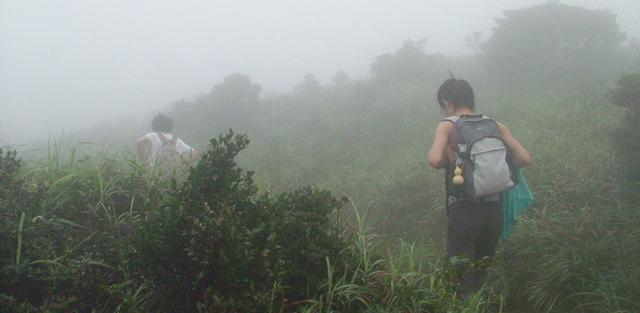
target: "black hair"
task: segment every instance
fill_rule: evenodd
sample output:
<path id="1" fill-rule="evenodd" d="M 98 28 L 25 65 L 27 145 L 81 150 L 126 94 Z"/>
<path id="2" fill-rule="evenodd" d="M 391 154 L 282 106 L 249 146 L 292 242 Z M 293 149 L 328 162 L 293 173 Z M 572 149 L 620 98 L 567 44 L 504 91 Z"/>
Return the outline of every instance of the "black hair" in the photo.
<path id="1" fill-rule="evenodd" d="M 154 132 L 162 132 L 167 133 L 171 131 L 173 127 L 173 123 L 172 119 L 165 115 L 161 113 L 156 115 L 153 119 L 151 123 L 151 127 Z"/>
<path id="2" fill-rule="evenodd" d="M 475 108 L 475 100 L 473 90 L 469 83 L 466 80 L 452 78 L 445 81 L 438 90 L 437 95 L 437 100 L 441 109 L 444 108 L 445 104 L 444 100 L 451 103 L 455 109 L 466 107 L 473 111 Z"/>

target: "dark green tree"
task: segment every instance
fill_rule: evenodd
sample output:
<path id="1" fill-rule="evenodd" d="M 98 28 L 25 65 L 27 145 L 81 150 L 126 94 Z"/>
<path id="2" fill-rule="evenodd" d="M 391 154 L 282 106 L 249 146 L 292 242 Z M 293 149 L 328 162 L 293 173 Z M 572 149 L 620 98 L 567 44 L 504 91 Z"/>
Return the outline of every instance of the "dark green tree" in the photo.
<path id="1" fill-rule="evenodd" d="M 304 77 L 303 81 L 294 88 L 294 92 L 298 94 L 299 94 L 312 93 L 310 94 L 316 93 L 323 89 L 321 85 L 317 79 L 314 74 L 308 73 L 304 76 Z"/>
<path id="2" fill-rule="evenodd" d="M 476 31 L 470 35 L 465 38 L 466 43 L 467 47 L 471 48 L 475 54 L 481 52 L 482 37 L 482 32 L 478 31 Z"/>
<path id="3" fill-rule="evenodd" d="M 259 194 L 251 173 L 236 166 L 235 157 L 249 145 L 249 137 L 230 131 L 210 140 L 210 144 L 182 187 L 160 208 L 151 212 L 136 230 L 136 236 L 129 251 L 131 270 L 154 287 L 154 297 L 149 302 L 149 311 L 186 312 L 268 312 L 270 308 L 275 312 L 289 303 L 314 297 L 327 275 L 326 268 L 327 257 L 333 263 L 340 264 L 339 253 L 344 249 L 345 243 L 331 216 L 343 205 L 342 201 L 335 199 L 328 191 L 307 187 L 280 194 Z"/>
<path id="4" fill-rule="evenodd" d="M 636 116 L 640 116 L 640 73 L 636 73 L 634 74 L 624 74 L 617 80 L 615 88 L 609 90 L 608 96 L 610 101 L 617 106 L 628 109 L 630 113 Z"/>
<path id="5" fill-rule="evenodd" d="M 617 133 L 615 133 L 615 140 L 622 164 L 623 174 L 628 178 L 634 180 L 640 180 L 640 171 L 637 166 L 637 161 L 636 156 L 640 150 L 640 72 L 633 74 L 624 74 L 617 80 L 614 88 L 610 89 L 607 95 L 610 101 L 615 105 L 624 108 L 628 111 L 624 122 Z"/>
<path id="6" fill-rule="evenodd" d="M 484 63 L 488 72 L 502 83 L 512 87 L 564 88 L 582 85 L 586 82 L 599 83 L 614 76 L 620 66 L 620 49 L 625 37 L 619 28 L 614 13 L 602 10 L 593 10 L 551 2 L 546 4 L 538 5 L 523 9 L 504 11 L 504 17 L 495 19 L 497 24 L 490 39 L 482 45 Z"/>
<path id="7" fill-rule="evenodd" d="M 333 77 L 333 82 L 334 82 L 336 86 L 341 86 L 347 83 L 350 79 L 349 75 L 345 72 L 341 70 L 337 72 L 336 72 L 334 76 Z"/>
<path id="8" fill-rule="evenodd" d="M 432 55 L 427 55 L 424 50 L 427 40 L 423 39 L 417 41 L 407 40 L 399 50 L 392 54 L 390 53 L 379 55 L 370 66 L 370 70 L 373 77 L 377 82 L 422 82 L 433 76 L 437 64 L 441 63 L 442 56 Z"/>
<path id="9" fill-rule="evenodd" d="M 252 83 L 251 79 L 245 75 L 240 73 L 236 73 L 225 77 L 224 83 L 213 86 L 210 95 L 213 101 L 227 103 L 235 103 L 236 105 L 249 103 L 257 100 L 262 89 L 260 85 Z"/>
<path id="10" fill-rule="evenodd" d="M 181 101 L 174 103 L 174 109 L 170 114 L 180 121 L 176 121 L 176 133 L 188 140 L 196 140 L 211 136 L 229 128 L 240 129 L 244 131 L 250 131 L 250 125 L 254 124 L 251 112 L 258 110 L 257 105 L 260 101 L 261 86 L 252 82 L 248 76 L 240 73 L 235 73 L 225 77 L 223 82 L 214 86 L 209 93 L 193 100 L 193 102 Z"/>

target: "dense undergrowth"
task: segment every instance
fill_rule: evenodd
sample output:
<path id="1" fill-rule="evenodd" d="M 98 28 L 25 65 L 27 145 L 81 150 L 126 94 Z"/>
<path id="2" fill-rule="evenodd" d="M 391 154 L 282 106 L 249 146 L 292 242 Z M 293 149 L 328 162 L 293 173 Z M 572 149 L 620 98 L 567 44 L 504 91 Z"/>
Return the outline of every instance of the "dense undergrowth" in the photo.
<path id="1" fill-rule="evenodd" d="M 259 97 L 260 87 L 241 73 L 228 76 L 212 92 L 172 105 L 169 114 L 177 124 L 174 133 L 204 151 L 202 159 L 181 182 L 161 180 L 126 152 L 114 154 L 84 146 L 65 150 L 54 141 L 44 159 L 28 156 L 25 162 L 10 149 L 0 150 L 0 312 L 640 312 L 640 198 L 638 165 L 638 75 L 623 75 L 606 100 L 607 81 L 613 81 L 621 69 L 636 64 L 638 48 L 620 46 L 619 30 L 613 28 L 616 44 L 594 51 L 577 46 L 571 54 L 565 53 L 567 43 L 600 42 L 580 39 L 564 41 L 573 32 L 547 31 L 555 22 L 572 22 L 574 19 L 551 19 L 554 23 L 540 23 L 538 19 L 524 19 L 541 27 L 504 39 L 532 41 L 539 50 L 539 62 L 523 62 L 520 51 L 494 60 L 507 71 L 536 84 L 517 85 L 511 76 L 494 77 L 483 68 L 485 54 L 455 58 L 425 54 L 419 42 L 408 42 L 395 53 L 378 56 L 372 65 L 372 79 L 342 82 L 322 87 L 311 75 L 295 88 L 295 93 Z M 504 122 L 530 151 L 535 163 L 525 174 L 537 198 L 490 263 L 491 282 L 480 292 L 462 300 L 456 295 L 460 261 L 443 259 L 447 216 L 443 207 L 442 173 L 428 168 L 424 156 L 441 116 L 433 95 L 448 70 L 470 81 L 476 92 L 478 111 Z M 126 147 L 143 127 L 127 119 L 114 127 L 102 125 L 71 136 L 73 142 L 103 138 Z M 534 7 L 534 12 L 566 6 L 552 2 Z M 231 132 L 209 139 L 230 127 L 252 136 L 251 146 L 246 136 Z M 584 70 L 568 79 L 562 65 Z M 576 55 L 599 62 L 572 63 Z M 524 44 L 498 44 L 530 51 Z M 526 69 L 512 73 L 513 65 Z"/>
<path id="2" fill-rule="evenodd" d="M 133 161 L 131 156 L 102 153 L 86 158 L 74 149 L 66 155 L 55 144 L 44 161 L 20 162 L 12 151 L 2 150 L 0 191 L 2 263 L 1 306 L 10 312 L 59 312 L 78 311 L 119 312 L 497 312 L 633 312 L 640 310 L 640 291 L 636 282 L 640 269 L 638 197 L 631 148 L 619 143 L 620 133 L 629 132 L 624 112 L 597 96 L 587 98 L 571 95 L 479 92 L 479 110 L 505 122 L 534 155 L 535 165 L 525 173 L 538 198 L 509 239 L 503 242 L 491 267 L 492 281 L 483 292 L 461 301 L 454 294 L 458 273 L 454 262 L 442 259 L 446 217 L 442 204 L 442 173 L 427 168 L 423 156 L 438 116 L 436 105 L 424 107 L 425 90 L 405 84 L 398 92 L 381 97 L 391 89 L 369 90 L 357 96 L 380 100 L 345 116 L 352 124 L 333 120 L 346 104 L 334 99 L 341 91 L 325 90 L 326 99 L 310 112 L 273 111 L 263 119 L 286 120 L 299 113 L 297 122 L 281 124 L 271 132 L 262 132 L 255 147 L 246 150 L 248 141 L 244 136 L 227 134 L 211 141 L 203 158 L 182 185 L 161 180 Z M 253 173 L 240 170 L 233 159 L 260 172 L 256 183 Z M 321 189 L 295 187 L 312 183 L 339 195 L 340 201 Z M 283 190 L 272 195 L 268 190 Z"/>
<path id="3" fill-rule="evenodd" d="M 615 135 L 620 115 L 599 103 L 567 105 L 562 110 L 568 120 L 548 111 L 545 102 L 529 96 L 531 114 L 516 120 L 525 109 L 500 109 L 500 102 L 486 108 L 502 115 L 522 141 L 529 144 L 538 164 L 526 173 L 538 199 L 508 240 L 503 243 L 491 267 L 492 282 L 480 293 L 461 301 L 455 294 L 458 260 L 443 260 L 444 214 L 439 201 L 438 174 L 410 161 L 404 165 L 417 170 L 377 187 L 376 200 L 367 208 L 347 198 L 337 200 L 327 191 L 307 187 L 277 194 L 259 193 L 252 174 L 237 167 L 234 159 L 249 145 L 246 136 L 228 133 L 212 140 L 201 161 L 182 184 L 160 180 L 127 156 L 100 155 L 90 158 L 79 158 L 74 151 L 64 158 L 56 148 L 43 163 L 22 163 L 11 150 L 2 150 L 0 199 L 2 240 L 1 303 L 6 312 L 67 312 L 72 311 L 121 312 L 521 312 L 636 312 L 640 307 L 637 279 L 640 267 L 638 198 L 633 192 L 638 184 L 626 179 L 609 136 Z M 576 142 L 592 145 L 590 153 L 579 153 L 583 147 L 571 145 Z M 566 136 L 548 137 L 548 133 L 566 132 Z M 544 123 L 545 129 L 531 130 L 535 124 Z M 574 128 L 591 121 L 591 127 Z"/>
<path id="4" fill-rule="evenodd" d="M 258 193 L 250 172 L 237 168 L 233 158 L 248 145 L 248 137 L 230 132 L 210 141 L 210 147 L 183 184 L 162 180 L 132 160 L 105 155 L 94 158 L 75 159 L 75 152 L 65 161 L 57 150 L 42 164 L 27 166 L 10 149 L 0 152 L 3 191 L 0 198 L 2 243 L 0 302 L 3 311 L 10 312 L 315 312 L 376 312 L 382 310 L 445 312 L 452 310 L 479 312 L 490 304 L 486 296 L 479 295 L 464 301 L 455 298 L 455 282 L 459 274 L 447 260 L 414 244 L 402 243 L 394 249 L 381 250 L 381 242 L 364 217 L 360 216 L 354 203 L 336 199 L 327 191 L 307 187 L 275 195 Z M 355 222 L 339 220 L 344 209 L 353 209 Z"/>
<path id="5" fill-rule="evenodd" d="M 258 193 L 250 173 L 237 168 L 233 159 L 248 143 L 246 136 L 229 133 L 211 141 L 211 146 L 183 185 L 162 181 L 134 162 L 110 158 L 70 160 L 49 159 L 47 164 L 31 168 L 25 167 L 12 151 L 4 151 L 0 154 L 3 191 L 0 198 L 2 243 L 0 305 L 6 312 L 85 312 L 89 311 L 104 312 L 255 312 L 278 311 L 290 302 L 314 297 L 326 276 L 327 262 L 342 267 L 345 259 L 339 256 L 345 245 L 334 216 L 343 203 L 326 192 L 312 187 L 274 195 Z"/>
<path id="6" fill-rule="evenodd" d="M 21 162 L 11 150 L 3 150 L 0 169 L 1 294 L 2 307 L 9 312 L 148 312 L 618 312 L 640 311 L 640 291 L 636 280 L 640 273 L 638 189 L 631 147 L 620 143 L 622 133 L 630 134 L 625 113 L 599 96 L 479 92 L 479 110 L 504 122 L 533 155 L 536 164 L 525 172 L 537 198 L 509 239 L 503 242 L 491 266 L 492 280 L 484 291 L 462 301 L 455 296 L 456 261 L 442 260 L 446 218 L 442 203 L 442 173 L 428 169 L 423 156 L 438 118 L 437 106 L 423 106 L 427 99 L 423 89 L 406 84 L 389 95 L 393 88 L 358 91 L 350 97 L 379 100 L 342 117 L 351 124 L 334 120 L 346 104 L 335 99 L 347 90 L 326 90 L 312 111 L 274 111 L 261 117 L 267 120 L 295 120 L 268 131 L 263 129 L 254 148 L 247 149 L 248 138 L 229 133 L 209 142 L 205 155 L 182 184 L 163 181 L 136 163 L 129 154 L 111 155 L 105 152 L 85 158 L 74 148 L 66 156 L 59 145 L 53 145 L 44 161 Z M 240 170 L 233 159 L 259 171 L 257 183 L 253 173 Z M 339 200 L 323 189 L 298 187 L 312 183 L 338 195 Z M 623 142 L 633 142 L 633 136 L 626 136 Z"/>

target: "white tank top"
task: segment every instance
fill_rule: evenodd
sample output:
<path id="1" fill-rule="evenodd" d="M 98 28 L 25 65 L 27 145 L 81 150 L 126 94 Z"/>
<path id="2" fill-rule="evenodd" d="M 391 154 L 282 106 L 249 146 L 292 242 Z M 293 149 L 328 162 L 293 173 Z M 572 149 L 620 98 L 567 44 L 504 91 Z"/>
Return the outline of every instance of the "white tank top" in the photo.
<path id="1" fill-rule="evenodd" d="M 150 152 L 148 155 L 148 160 L 150 164 L 155 164 L 155 162 L 158 158 L 163 145 L 162 140 L 157 132 L 150 132 L 145 135 L 148 139 L 150 143 Z M 192 148 L 179 138 L 177 138 L 176 143 L 176 151 L 181 154 L 187 153 L 192 151 Z M 169 133 L 162 133 L 165 137 L 169 141 L 173 139 L 173 135 Z"/>

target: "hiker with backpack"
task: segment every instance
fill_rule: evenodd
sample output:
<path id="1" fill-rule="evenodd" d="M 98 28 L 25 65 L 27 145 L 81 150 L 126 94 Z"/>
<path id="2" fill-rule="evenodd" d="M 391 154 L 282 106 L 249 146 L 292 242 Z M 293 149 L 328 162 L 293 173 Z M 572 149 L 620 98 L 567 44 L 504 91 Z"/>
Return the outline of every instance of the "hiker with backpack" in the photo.
<path id="1" fill-rule="evenodd" d="M 163 114 L 158 114 L 153 119 L 151 123 L 152 132 L 146 134 L 139 138 L 136 143 L 138 155 L 145 165 L 152 167 L 161 171 L 167 172 L 174 171 L 183 165 L 192 165 L 198 157 L 197 151 L 188 145 L 181 139 L 170 133 L 173 127 L 173 123 L 172 119 Z"/>
<path id="2" fill-rule="evenodd" d="M 442 114 L 446 117 L 437 126 L 433 143 L 428 153 L 428 163 L 432 168 L 446 168 L 445 179 L 447 218 L 447 256 L 467 258 L 473 266 L 467 266 L 458 292 L 464 297 L 479 290 L 485 284 L 487 273 L 483 266 L 476 266 L 480 260 L 494 255 L 503 227 L 502 193 L 510 188 L 515 184 L 513 172 L 518 167 L 525 167 L 531 165 L 531 157 L 528 152 L 512 135 L 505 125 L 483 115 L 474 113 L 475 105 L 473 90 L 469 83 L 452 77 L 442 84 L 437 93 L 437 98 Z"/>

